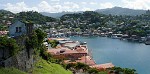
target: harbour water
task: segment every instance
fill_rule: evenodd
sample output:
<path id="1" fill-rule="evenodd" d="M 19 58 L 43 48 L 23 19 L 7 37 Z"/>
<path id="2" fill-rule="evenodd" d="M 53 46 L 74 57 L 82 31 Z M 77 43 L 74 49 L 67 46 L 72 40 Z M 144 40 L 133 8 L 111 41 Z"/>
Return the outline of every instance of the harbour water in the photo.
<path id="1" fill-rule="evenodd" d="M 141 43 L 131 42 L 121 40 L 117 39 L 113 39 L 105 37 L 70 37 L 71 40 L 76 40 L 84 42 L 87 42 L 88 47 L 92 52 L 93 58 L 97 64 L 100 64 L 112 62 L 115 66 L 118 66 L 124 68 L 131 68 L 135 69 L 138 73 L 139 74 L 149 74 L 150 72 L 150 45 L 146 45 Z"/>

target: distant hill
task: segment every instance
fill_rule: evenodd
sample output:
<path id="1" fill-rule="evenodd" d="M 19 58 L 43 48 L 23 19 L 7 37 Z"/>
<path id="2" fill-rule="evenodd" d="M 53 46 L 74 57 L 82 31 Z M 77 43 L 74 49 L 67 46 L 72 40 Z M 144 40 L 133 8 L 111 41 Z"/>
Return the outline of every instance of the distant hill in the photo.
<path id="1" fill-rule="evenodd" d="M 126 8 L 118 7 L 113 7 L 113 8 L 99 9 L 98 9 L 94 11 L 99 13 L 109 15 L 107 14 L 118 15 L 127 15 L 134 16 L 144 14 L 146 13 L 146 10 L 138 10 Z M 56 18 L 58 18 L 62 16 L 63 15 L 68 14 L 79 13 L 83 13 L 83 11 L 79 11 L 81 12 L 66 12 L 52 13 L 44 12 L 40 12 L 42 15 L 51 17 Z"/>
<path id="2" fill-rule="evenodd" d="M 0 12 L 0 14 L 4 14 L 2 15 L 8 14 L 12 15 L 13 13 L 9 11 L 1 9 Z"/>
<path id="3" fill-rule="evenodd" d="M 81 11 L 79 12 L 65 12 L 53 13 L 44 12 L 40 12 L 42 15 L 51 17 L 56 18 L 58 18 L 66 14 L 81 13 L 83 12 Z"/>
<path id="4" fill-rule="evenodd" d="M 50 22 L 55 21 L 56 21 L 56 19 L 51 17 L 45 16 L 37 12 L 31 11 L 27 11 L 29 12 L 23 12 L 17 13 L 17 18 L 22 21 L 29 21 L 33 22 L 37 24 L 43 24 L 48 21 Z"/>
<path id="5" fill-rule="evenodd" d="M 112 7 L 114 8 L 101 9 L 96 10 L 96 12 L 104 14 L 108 14 L 117 15 L 132 15 L 130 16 L 140 15 L 146 13 L 146 10 L 136 10 L 127 8 L 117 7 Z"/>

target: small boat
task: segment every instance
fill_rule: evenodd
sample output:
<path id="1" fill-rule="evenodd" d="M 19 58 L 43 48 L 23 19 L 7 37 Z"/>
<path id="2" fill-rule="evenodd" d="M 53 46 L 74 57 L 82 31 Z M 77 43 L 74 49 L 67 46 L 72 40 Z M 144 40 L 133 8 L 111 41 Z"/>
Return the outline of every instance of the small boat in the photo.
<path id="1" fill-rule="evenodd" d="M 150 45 L 150 41 L 145 41 L 145 45 Z"/>

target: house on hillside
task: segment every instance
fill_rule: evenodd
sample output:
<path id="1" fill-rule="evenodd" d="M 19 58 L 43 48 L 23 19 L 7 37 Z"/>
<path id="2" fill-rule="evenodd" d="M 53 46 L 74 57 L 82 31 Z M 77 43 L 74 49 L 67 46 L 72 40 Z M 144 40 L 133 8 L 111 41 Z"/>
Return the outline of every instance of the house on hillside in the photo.
<path id="1" fill-rule="evenodd" d="M 33 30 L 33 23 L 29 23 L 29 22 L 24 23 L 20 21 L 16 21 L 16 22 L 9 26 L 9 35 L 10 37 L 14 37 L 18 36 L 31 34 Z"/>
<path id="2" fill-rule="evenodd" d="M 0 37 L 3 36 L 7 35 L 8 31 L 0 31 Z"/>

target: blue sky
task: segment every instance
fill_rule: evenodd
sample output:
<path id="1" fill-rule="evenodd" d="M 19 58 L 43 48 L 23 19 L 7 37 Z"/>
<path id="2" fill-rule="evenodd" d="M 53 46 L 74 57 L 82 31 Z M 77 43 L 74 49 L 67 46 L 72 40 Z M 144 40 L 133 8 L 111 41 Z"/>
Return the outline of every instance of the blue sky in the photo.
<path id="1" fill-rule="evenodd" d="M 32 11 L 30 10 L 41 12 L 49 12 L 53 13 L 54 12 L 71 11 L 81 11 L 94 10 L 98 9 L 111 8 L 115 6 L 123 7 L 125 8 L 138 9 L 142 9 L 146 10 L 150 9 L 150 0 L 0 0 L 0 9 L 3 9 L 11 11 L 15 13 L 17 13 L 23 11 Z"/>

